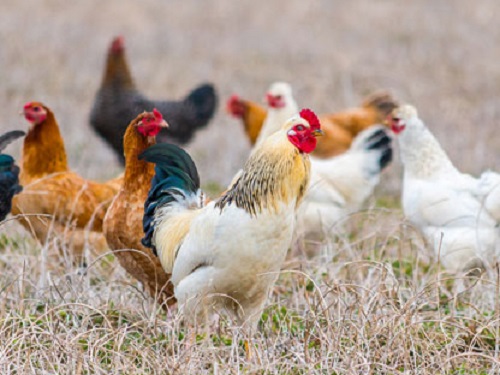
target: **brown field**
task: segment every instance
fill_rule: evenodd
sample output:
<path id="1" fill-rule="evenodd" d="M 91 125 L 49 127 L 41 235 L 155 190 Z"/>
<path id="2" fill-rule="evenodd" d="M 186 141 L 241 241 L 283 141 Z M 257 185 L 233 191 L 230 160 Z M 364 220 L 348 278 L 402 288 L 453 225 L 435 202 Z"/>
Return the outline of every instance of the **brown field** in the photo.
<path id="1" fill-rule="evenodd" d="M 388 89 L 403 101 L 413 103 L 459 169 L 476 175 L 488 167 L 500 171 L 500 45 L 500 4 L 497 0 L 415 1 L 379 0 L 256 1 L 148 0 L 73 1 L 49 0 L 0 1 L 0 131 L 28 127 L 19 112 L 26 101 L 41 100 L 54 110 L 62 129 L 72 167 L 87 178 L 104 179 L 121 172 L 113 154 L 88 126 L 88 113 L 101 78 L 106 48 L 113 35 L 124 34 L 132 71 L 140 88 L 151 97 L 170 98 L 181 97 L 200 81 L 213 81 L 220 96 L 220 107 L 214 120 L 188 148 L 197 163 L 203 182 L 216 190 L 228 183 L 247 157 L 250 148 L 239 123 L 224 113 L 224 102 L 234 92 L 259 101 L 270 83 L 284 79 L 292 84 L 299 105 L 324 112 L 358 104 L 372 90 Z M 0 373 L 73 374 L 247 373 L 390 374 L 500 374 L 500 274 L 493 268 L 480 282 L 450 280 L 417 235 L 403 220 L 398 204 L 401 172 L 397 155 L 393 166 L 385 173 L 376 201 L 391 203 L 350 218 L 357 232 L 325 245 L 326 259 L 304 264 L 287 263 L 262 318 L 260 330 L 254 338 L 256 359 L 249 362 L 244 358 L 239 331 L 223 319 L 209 337 L 200 332 L 198 345 L 186 348 L 182 316 L 175 311 L 165 316 L 142 292 L 110 256 L 95 261 L 83 277 L 72 266 L 54 266 L 54 254 L 48 254 L 11 221 L 0 225 Z M 21 141 L 7 150 L 18 158 Z"/>

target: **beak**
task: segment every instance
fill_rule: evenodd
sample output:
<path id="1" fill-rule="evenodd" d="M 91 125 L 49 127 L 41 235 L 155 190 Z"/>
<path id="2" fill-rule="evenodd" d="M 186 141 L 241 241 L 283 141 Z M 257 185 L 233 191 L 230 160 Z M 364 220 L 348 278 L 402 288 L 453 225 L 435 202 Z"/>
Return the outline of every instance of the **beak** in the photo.
<path id="1" fill-rule="evenodd" d="M 159 127 L 168 128 L 169 126 L 169 124 L 164 120 L 162 120 L 159 125 L 161 126 Z"/>
<path id="2" fill-rule="evenodd" d="M 312 135 L 316 137 L 324 135 L 324 133 L 321 129 L 317 129 L 312 131 Z"/>

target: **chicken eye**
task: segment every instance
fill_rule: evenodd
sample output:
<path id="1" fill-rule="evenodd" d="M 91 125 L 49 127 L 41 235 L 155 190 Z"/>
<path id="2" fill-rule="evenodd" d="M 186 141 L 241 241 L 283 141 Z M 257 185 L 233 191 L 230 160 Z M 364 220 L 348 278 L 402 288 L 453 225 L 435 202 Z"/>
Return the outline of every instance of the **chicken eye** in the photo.
<path id="1" fill-rule="evenodd" d="M 35 107 L 32 109 L 36 112 L 39 112 L 40 111 L 40 107 Z"/>
<path id="2" fill-rule="evenodd" d="M 302 125 L 298 125 L 297 127 L 296 125 L 296 130 L 298 131 L 302 131 L 306 128 Z"/>

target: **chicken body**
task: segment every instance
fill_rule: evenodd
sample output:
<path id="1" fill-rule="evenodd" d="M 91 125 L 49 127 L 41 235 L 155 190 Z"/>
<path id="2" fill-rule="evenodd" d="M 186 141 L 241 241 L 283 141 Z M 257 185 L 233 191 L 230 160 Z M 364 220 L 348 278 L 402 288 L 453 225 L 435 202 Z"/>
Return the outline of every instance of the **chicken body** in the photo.
<path id="1" fill-rule="evenodd" d="M 119 37 L 114 39 L 108 52 L 106 66 L 102 83 L 96 95 L 90 117 L 90 122 L 95 131 L 114 149 L 123 165 L 124 161 L 123 137 L 128 124 L 139 114 L 145 111 L 151 111 L 155 108 L 164 114 L 169 125 L 169 129 L 163 129 L 157 138 L 162 142 L 166 140 L 173 143 L 184 144 L 191 140 L 196 131 L 206 126 L 214 114 L 217 106 L 217 97 L 214 87 L 210 84 L 202 84 L 191 91 L 184 99 L 167 101 L 161 100 L 150 100 L 139 91 L 134 82 L 125 58 L 124 43 L 123 38 Z"/>
<path id="2" fill-rule="evenodd" d="M 282 130 L 273 134 L 253 152 L 239 176 L 229 189 L 216 201 L 203 206 L 203 196 L 199 189 L 199 179 L 194 165 L 188 155 L 170 145 L 157 145 L 157 150 L 151 149 L 145 152 L 146 159 L 157 163 L 156 174 L 146 206 L 145 223 L 146 242 L 155 247 L 164 269 L 171 273 L 176 297 L 190 319 L 200 322 L 206 321 L 207 315 L 217 311 L 226 311 L 235 315 L 241 324 L 248 323 L 251 329 L 255 329 L 261 309 L 267 298 L 269 290 L 278 276 L 279 271 L 292 240 L 296 208 L 303 195 L 309 179 L 309 160 L 307 155 L 296 148 L 287 138 L 290 131 L 300 125 L 310 132 L 310 124 L 299 116 L 291 119 Z M 165 151 L 159 156 L 162 146 Z M 186 172 L 191 178 L 186 181 Z"/>
<path id="3" fill-rule="evenodd" d="M 457 171 L 436 139 L 419 118 L 415 109 L 410 106 L 403 106 L 393 112 L 393 130 L 399 134 L 398 138 L 404 170 L 402 204 L 406 218 L 420 230 L 445 267 L 452 272 L 465 271 L 483 267 L 496 257 L 495 249 L 498 238 L 497 222 L 483 206 L 480 189 L 480 180 Z"/>
<path id="4" fill-rule="evenodd" d="M 371 127 L 358 134 L 348 151 L 338 156 L 328 159 L 311 158 L 311 180 L 303 202 L 297 213 L 299 226 L 304 232 L 297 234 L 307 240 L 318 240 L 343 231 L 342 221 L 350 214 L 360 210 L 367 198 L 371 196 L 380 179 L 381 172 L 392 160 L 392 143 L 385 127 L 379 125 Z M 316 255 L 317 248 L 305 247 L 309 255 Z"/>
<path id="5" fill-rule="evenodd" d="M 316 148 L 312 155 L 317 158 L 329 158 L 340 154 L 348 150 L 353 140 L 358 133 L 371 126 L 378 123 L 383 123 L 386 117 L 397 105 L 396 101 L 387 93 L 374 93 L 366 98 L 359 108 L 353 108 L 330 114 L 321 115 L 320 119 L 324 133 L 322 137 L 318 139 L 318 143 Z M 245 128 L 245 132 L 252 146 L 256 142 L 258 135 L 263 127 L 264 121 L 266 117 L 266 109 L 262 106 L 254 102 L 242 99 L 234 95 L 230 99 L 227 105 L 228 112 L 241 119 Z"/>
<path id="6" fill-rule="evenodd" d="M 247 212 L 234 206 L 227 207 L 221 214 L 213 202 L 209 204 L 191 223 L 189 231 L 178 253 L 172 273 L 172 283 L 176 286 L 175 295 L 191 317 L 200 312 L 196 306 L 201 302 L 193 297 L 200 295 L 208 297 L 202 304 L 209 307 L 207 311 L 203 311 L 198 319 L 206 320 L 205 314 L 217 312 L 217 309 L 225 309 L 239 318 L 240 325 L 249 320 L 253 326 L 258 319 L 271 287 L 277 278 L 291 242 L 294 224 L 295 205 L 279 203 L 276 212 L 268 211 L 260 213 L 257 220 Z M 231 233 L 230 237 L 223 234 Z"/>
<path id="7" fill-rule="evenodd" d="M 152 179 L 154 175 L 154 165 L 138 158 L 140 154 L 150 146 L 156 144 L 155 136 L 166 123 L 162 120 L 152 118 L 147 124 L 145 118 L 151 118 L 152 113 L 143 113 L 130 123 L 124 137 L 124 145 L 126 162 L 125 167 L 125 173 L 118 193 L 107 211 L 103 225 L 103 230 L 108 246 L 113 250 L 116 257 L 124 269 L 137 280 L 142 283 L 144 287 L 152 297 L 157 299 L 160 304 L 170 305 L 175 302 L 172 285 L 169 283 L 170 275 L 165 273 L 158 258 L 153 254 L 151 250 L 142 245 L 141 240 L 143 236 L 142 225 L 142 220 L 144 212 L 144 203 L 147 198 Z"/>
<path id="8" fill-rule="evenodd" d="M 108 249 L 102 231 L 103 216 L 117 191 L 113 185 L 86 180 L 69 169 L 63 140 L 60 134 L 58 125 L 51 110 L 40 103 L 33 102 L 26 105 L 24 109 L 26 118 L 33 123 L 24 140 L 20 180 L 24 187 L 23 192 L 14 197 L 12 212 L 19 215 L 26 215 L 19 219 L 22 225 L 39 240 L 43 243 L 53 238 L 60 249 L 71 249 L 70 254 L 79 262 L 85 247 L 99 251 Z"/>

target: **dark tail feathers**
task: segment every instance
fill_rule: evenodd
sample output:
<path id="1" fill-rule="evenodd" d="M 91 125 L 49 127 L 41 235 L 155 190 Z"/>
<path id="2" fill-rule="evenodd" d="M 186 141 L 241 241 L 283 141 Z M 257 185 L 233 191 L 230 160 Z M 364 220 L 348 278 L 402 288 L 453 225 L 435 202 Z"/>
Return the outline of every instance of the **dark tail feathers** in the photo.
<path id="1" fill-rule="evenodd" d="M 210 84 L 202 84 L 190 92 L 185 99 L 186 103 L 191 106 L 195 117 L 195 121 L 198 126 L 196 127 L 204 127 L 213 116 L 216 110 L 218 102 L 218 98 L 214 86 Z"/>
<path id="2" fill-rule="evenodd" d="M 364 144 L 365 149 L 370 150 L 380 150 L 380 157 L 379 162 L 380 170 L 383 170 L 392 160 L 393 153 L 392 144 L 392 138 L 388 135 L 387 130 L 383 128 L 379 128 L 379 129 L 375 131 L 365 139 Z"/>
<path id="3" fill-rule="evenodd" d="M 20 170 L 14 163 L 14 159 L 10 155 L 0 154 L 0 221 L 3 221 L 10 212 L 11 211 L 12 199 L 14 195 L 22 191 L 22 188 L 19 184 L 19 180 L 18 178 Z"/>
<path id="4" fill-rule="evenodd" d="M 181 202 L 186 200 L 190 196 L 197 193 L 200 187 L 200 180 L 196 166 L 191 158 L 184 150 L 173 144 L 160 143 L 149 148 L 142 153 L 139 158 L 155 164 L 155 172 L 144 208 L 143 224 L 143 228 L 145 235 L 141 242 L 144 246 L 152 248 L 156 252 L 152 243 L 152 237 L 154 229 L 155 212 L 157 208 L 165 206 L 175 202 Z"/>
<path id="5" fill-rule="evenodd" d="M 0 137 L 0 152 L 4 150 L 6 146 L 18 138 L 19 138 L 25 135 L 25 132 L 20 130 L 13 130 L 15 131 L 11 131 L 7 132 L 1 136 Z"/>

